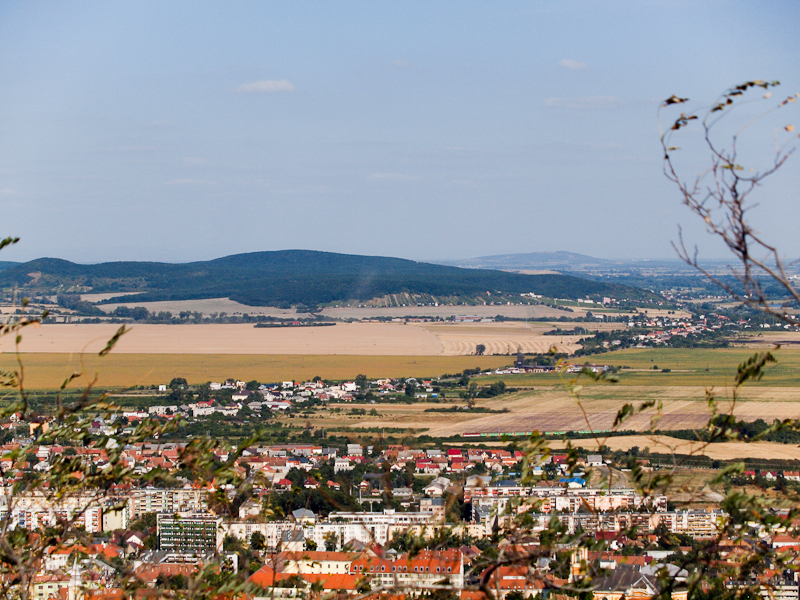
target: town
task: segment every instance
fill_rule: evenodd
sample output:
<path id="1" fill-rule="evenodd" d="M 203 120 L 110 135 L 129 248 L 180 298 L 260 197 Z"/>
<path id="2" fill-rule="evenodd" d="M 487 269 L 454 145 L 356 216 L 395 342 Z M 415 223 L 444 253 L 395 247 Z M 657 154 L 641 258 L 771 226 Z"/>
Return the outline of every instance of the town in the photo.
<path id="1" fill-rule="evenodd" d="M 72 518 L 86 534 L 85 538 L 56 549 L 46 557 L 30 586 L 35 599 L 74 594 L 78 585 L 91 597 L 112 596 L 119 571 L 128 568 L 145 587 L 187 581 L 215 557 L 222 557 L 235 570 L 246 569 L 257 596 L 306 597 L 312 590 L 357 596 L 370 589 L 427 590 L 443 584 L 457 591 L 474 587 L 485 573 L 473 567 L 481 564 L 481 556 L 501 549 L 526 556 L 537 554 L 542 537 L 556 525 L 565 537 L 590 534 L 608 545 L 596 558 L 609 572 L 592 587 L 594 598 L 635 594 L 654 595 L 660 590 L 659 569 L 673 569 L 679 580 L 686 575 L 669 560 L 716 536 L 731 517 L 721 508 L 674 508 L 666 495 L 644 495 L 623 484 L 632 473 L 598 455 L 571 456 L 554 453 L 532 456 L 502 448 L 457 447 L 417 449 L 399 445 L 327 447 L 315 444 L 288 444 L 217 450 L 214 457 L 251 483 L 251 494 L 244 500 L 233 486 L 185 478 L 182 464 L 183 444 L 138 443 L 119 448 L 121 462 L 133 473 L 157 475 L 170 484 L 135 487 L 124 483 L 104 491 L 84 488 L 77 494 L 61 496 L 34 490 L 12 495 L 7 492 L 33 471 L 44 472 L 61 456 L 70 456 L 99 471 L 109 463 L 108 450 L 98 447 L 42 446 L 23 463 L 9 460 L 19 443 L 10 442 L 3 447 L 2 469 L 6 490 L 0 516 L 11 528 L 38 531 Z M 571 557 L 565 567 L 554 554 L 531 565 L 502 567 L 491 575 L 491 586 L 501 597 L 536 597 L 566 586 L 580 573 L 583 547 L 570 554 L 567 542 L 559 550 Z M 719 549 L 731 561 L 754 543 L 800 552 L 800 540 L 788 534 L 795 523 L 779 521 L 770 529 L 750 529 L 745 539 Z M 777 571 L 764 581 L 783 598 L 798 598 L 798 582 Z M 798 472 L 750 473 L 744 477 L 764 476 L 800 482 Z M 519 483 L 523 468 L 530 483 Z M 524 532 L 519 530 L 520 517 L 526 518 Z M 413 543 L 422 547 L 411 553 Z"/>

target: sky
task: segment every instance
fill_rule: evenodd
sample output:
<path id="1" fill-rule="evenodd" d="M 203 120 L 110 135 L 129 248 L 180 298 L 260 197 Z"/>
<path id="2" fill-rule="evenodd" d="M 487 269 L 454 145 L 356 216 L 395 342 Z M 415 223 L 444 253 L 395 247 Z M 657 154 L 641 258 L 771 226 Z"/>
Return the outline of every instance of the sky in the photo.
<path id="1" fill-rule="evenodd" d="M 796 0 L 691 2 L 647 0 L 490 2 L 214 2 L 148 1 L 19 2 L 7 0 L 0 4 L 0 191 L 3 235 L 20 236 L 20 243 L 0 253 L 0 259 L 24 261 L 47 255 L 85 263 L 114 260 L 193 261 L 246 252 L 296 248 L 430 260 L 447 260 L 508 253 L 566 250 L 604 258 L 671 258 L 679 224 L 707 258 L 725 257 L 724 249 L 712 243 L 661 172 L 658 103 L 673 94 L 690 97 L 697 108 L 710 103 L 728 87 L 750 79 L 782 80 L 775 98 L 800 91 L 800 41 Z M 800 256 L 799 152 L 753 196 L 752 222 L 788 256 Z M 755 165 L 774 154 L 773 137 L 783 121 L 800 124 L 797 104 L 773 119 L 757 122 L 739 142 Z M 688 132 L 683 160 L 687 171 L 709 164 L 696 133 Z"/>

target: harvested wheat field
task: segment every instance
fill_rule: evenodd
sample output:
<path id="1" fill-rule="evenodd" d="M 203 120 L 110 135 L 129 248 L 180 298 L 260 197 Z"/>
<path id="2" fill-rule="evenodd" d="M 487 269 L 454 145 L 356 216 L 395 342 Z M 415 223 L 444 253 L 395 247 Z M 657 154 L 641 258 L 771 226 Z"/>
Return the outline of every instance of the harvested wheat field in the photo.
<path id="1" fill-rule="evenodd" d="M 162 325 L 143 324 L 130 326 L 130 331 L 119 342 L 116 349 L 120 353 L 185 354 L 330 354 L 384 356 L 454 356 L 475 354 L 476 345 L 481 343 L 501 354 L 514 353 L 520 346 L 526 351 L 546 351 L 555 343 L 559 351 L 570 352 L 577 348 L 578 336 L 545 336 L 541 333 L 550 327 L 526 328 L 523 323 L 506 324 L 496 323 L 432 326 L 422 323 L 407 324 L 393 323 L 342 323 L 333 326 L 292 328 L 256 328 L 249 324 Z M 119 326 L 109 324 L 48 324 L 24 331 L 21 349 L 25 352 L 75 353 L 100 351 Z M 7 342 L 3 350 L 12 349 Z"/>
<path id="2" fill-rule="evenodd" d="M 132 307 L 141 306 L 153 313 L 158 313 L 163 311 L 170 312 L 176 315 L 184 311 L 199 312 L 206 316 L 210 316 L 215 313 L 225 313 L 229 315 L 262 315 L 283 318 L 307 317 L 309 314 L 299 314 L 293 309 L 283 309 L 272 307 L 249 306 L 226 298 L 217 298 L 213 299 L 175 300 L 170 301 L 138 302 L 100 304 L 96 307 L 108 313 L 121 306 Z M 95 302 L 120 296 L 120 294 L 82 294 L 80 298 Z"/>
<path id="3" fill-rule="evenodd" d="M 525 319 L 548 318 L 557 319 L 563 316 L 579 316 L 586 313 L 583 309 L 577 308 L 573 312 L 542 305 L 520 304 L 511 304 L 507 305 L 456 305 L 422 306 L 366 307 L 347 306 L 343 307 L 327 307 L 322 310 L 323 315 L 335 318 L 346 319 L 364 319 L 380 317 L 388 317 L 395 318 L 428 316 L 445 318 L 460 315 L 477 316 L 483 318 L 493 318 L 499 315 L 507 317 Z"/>
<path id="4" fill-rule="evenodd" d="M 459 373 L 467 368 L 494 368 L 508 363 L 508 357 L 433 356 L 395 356 L 220 354 L 128 354 L 113 352 L 101 359 L 93 352 L 82 355 L 63 353 L 31 353 L 19 355 L 25 367 L 25 387 L 29 389 L 56 389 L 72 372 L 80 372 L 85 375 L 69 386 L 76 389 L 86 384 L 97 375 L 97 385 L 106 388 L 122 388 L 141 385 L 147 386 L 168 383 L 173 377 L 184 377 L 191 384 L 225 380 L 231 378 L 269 382 L 290 380 L 307 381 L 318 375 L 324 379 L 337 380 L 353 379 L 360 372 L 372 378 L 385 377 L 433 377 L 450 373 Z M 16 370 L 16 355 L 0 353 L 0 369 Z"/>
<path id="5" fill-rule="evenodd" d="M 761 333 L 747 337 L 745 341 L 741 345 L 750 348 L 771 348 L 779 345 L 791 348 L 796 348 L 800 343 L 800 332 L 785 331 L 768 332 Z"/>
<path id="6" fill-rule="evenodd" d="M 553 325 L 548 323 L 527 324 L 522 322 L 502 322 L 497 323 L 433 324 L 424 324 L 425 329 L 435 336 L 442 345 L 444 355 L 458 355 L 473 354 L 478 344 L 482 344 L 486 347 L 485 354 L 513 354 L 518 352 L 531 353 L 547 353 L 553 345 L 560 351 L 573 352 L 580 347 L 578 343 L 582 336 L 571 335 L 545 336 L 544 332 L 553 329 Z"/>
<path id="7" fill-rule="evenodd" d="M 667 436 L 634 435 L 599 438 L 600 444 L 607 446 L 611 451 L 621 450 L 625 451 L 635 446 L 641 449 L 648 448 L 652 453 L 663 454 L 673 454 L 705 456 L 713 460 L 732 460 L 749 458 L 753 459 L 776 460 L 800 460 L 800 447 L 794 445 L 765 442 L 744 443 L 740 442 L 732 442 L 709 444 L 680 440 Z M 589 439 L 573 440 L 574 445 L 588 449 L 597 449 L 597 441 Z M 562 448 L 566 445 L 560 441 L 550 443 L 552 448 Z"/>
<path id="8" fill-rule="evenodd" d="M 508 409 L 506 413 L 448 412 L 425 412 L 431 408 L 444 408 L 461 403 L 455 398 L 444 404 L 375 405 L 378 416 L 362 417 L 358 422 L 359 427 L 392 428 L 401 427 L 435 435 L 448 436 L 476 433 L 549 432 L 594 430 L 598 431 L 611 430 L 618 411 L 626 403 L 637 405 L 647 399 L 662 400 L 663 408 L 658 416 L 653 409 L 629 418 L 620 429 L 636 431 L 649 431 L 653 425 L 661 430 L 694 429 L 703 427 L 708 422 L 709 412 L 705 400 L 705 389 L 684 387 L 666 389 L 598 386 L 584 389 L 580 405 L 562 388 L 552 386 L 531 392 L 523 392 L 490 400 L 480 400 L 477 406 L 497 410 Z M 743 420 L 800 418 L 800 403 L 791 400 L 797 397 L 796 388 L 775 388 L 763 389 L 754 387 L 745 390 L 739 404 L 735 407 L 734 414 Z M 344 415 L 326 415 L 322 417 L 324 426 L 355 425 L 353 421 Z M 720 410 L 729 409 L 729 405 L 721 401 Z"/>
<path id="9" fill-rule="evenodd" d="M 457 315 L 474 315 L 486 318 L 491 318 L 499 315 L 524 319 L 547 318 L 557 319 L 562 316 L 577 316 L 585 314 L 587 309 L 575 307 L 572 312 L 541 305 L 460 305 L 369 307 L 351 306 L 327 307 L 322 310 L 321 315 L 341 319 L 368 319 L 378 317 L 402 318 L 407 317 L 438 317 L 445 318 Z M 271 307 L 248 306 L 227 298 L 143 302 L 132 301 L 121 303 L 98 304 L 98 308 L 106 312 L 112 312 L 119 306 L 133 307 L 141 306 L 152 312 L 168 311 L 176 314 L 182 311 L 200 312 L 207 316 L 216 313 L 225 312 L 230 315 L 241 314 L 264 315 L 287 318 L 312 316 L 307 313 L 299 313 L 292 309 L 282 309 Z M 118 294 L 81 294 L 82 299 L 94 302 L 110 299 L 122 295 Z"/>

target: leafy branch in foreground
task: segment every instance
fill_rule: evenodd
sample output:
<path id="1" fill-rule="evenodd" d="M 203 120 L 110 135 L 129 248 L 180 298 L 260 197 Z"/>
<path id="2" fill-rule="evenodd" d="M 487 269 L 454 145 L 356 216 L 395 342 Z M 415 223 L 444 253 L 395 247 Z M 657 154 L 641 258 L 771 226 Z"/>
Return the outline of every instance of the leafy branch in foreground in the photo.
<path id="1" fill-rule="evenodd" d="M 766 284 L 773 284 L 796 305 L 800 303 L 800 293 L 792 283 L 779 249 L 762 236 L 749 219 L 749 212 L 756 206 L 750 202 L 750 195 L 784 165 L 797 148 L 794 124 L 782 122 L 772 131 L 775 149 L 773 157 L 759 168 L 749 168 L 741 162 L 740 137 L 756 123 L 797 102 L 800 93 L 775 102 L 771 90 L 780 84 L 776 81 L 753 80 L 734 86 L 721 95 L 710 107 L 699 113 L 681 113 L 666 129 L 662 126 L 663 169 L 667 179 L 677 186 L 685 205 L 704 222 L 707 232 L 723 242 L 738 264 L 729 268 L 737 284 L 729 283 L 702 266 L 697 251 L 687 248 L 681 231 L 678 243 L 673 244 L 680 258 L 725 291 L 730 297 L 744 305 L 792 324 L 800 323 L 799 318 L 785 307 L 772 306 L 776 298 L 768 296 Z M 674 138 L 693 125 L 693 121 L 700 125 L 705 150 L 710 154 L 710 165 L 688 179 L 680 174 L 686 169 L 679 168 L 677 154 L 682 149 L 675 144 Z M 768 109 L 759 113 L 745 112 L 743 123 L 731 124 L 735 111 L 757 102 L 772 103 Z M 672 95 L 659 108 L 659 120 L 663 110 L 686 104 L 688 99 Z M 716 135 L 716 130 L 731 123 L 729 142 L 721 142 Z M 751 97 L 757 92 L 765 91 L 760 98 Z"/>

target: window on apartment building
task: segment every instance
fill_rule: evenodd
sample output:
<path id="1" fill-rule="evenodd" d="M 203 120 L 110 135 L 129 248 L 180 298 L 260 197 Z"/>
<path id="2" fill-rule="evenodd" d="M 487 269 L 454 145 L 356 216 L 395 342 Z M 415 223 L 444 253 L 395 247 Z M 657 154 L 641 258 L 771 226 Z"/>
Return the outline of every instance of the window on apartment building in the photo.
<path id="1" fill-rule="evenodd" d="M 452 572 L 451 571 L 451 567 L 448 567 L 447 570 L 448 573 Z"/>

